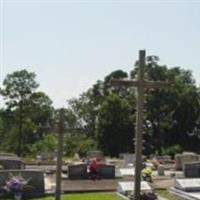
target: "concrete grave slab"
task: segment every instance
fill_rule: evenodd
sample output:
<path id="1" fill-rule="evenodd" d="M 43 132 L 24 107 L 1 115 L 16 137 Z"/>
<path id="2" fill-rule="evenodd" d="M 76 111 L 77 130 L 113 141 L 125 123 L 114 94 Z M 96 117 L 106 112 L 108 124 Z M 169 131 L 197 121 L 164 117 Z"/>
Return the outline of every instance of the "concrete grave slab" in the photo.
<path id="1" fill-rule="evenodd" d="M 134 191 L 134 183 L 133 181 L 130 181 L 126 182 L 118 182 L 117 188 L 117 192 L 121 194 L 123 194 L 127 196 L 129 194 L 133 193 Z M 149 193 L 152 192 L 152 189 L 148 182 L 144 181 L 142 181 L 141 184 L 141 192 L 145 192 Z"/>
<path id="2" fill-rule="evenodd" d="M 171 187 L 169 191 L 171 191 L 169 192 L 179 197 L 180 199 L 185 200 L 200 200 L 200 192 L 188 192 L 177 189 L 173 187 L 172 188 Z"/>
<path id="3" fill-rule="evenodd" d="M 19 157 L 9 156 L 0 156 L 0 165 L 2 166 L 3 170 L 16 169 L 23 169 L 25 168 L 25 164 L 24 163 Z"/>
<path id="4" fill-rule="evenodd" d="M 175 186 L 174 186 L 175 188 L 183 191 L 189 191 L 187 192 L 195 191 L 199 191 L 200 193 L 200 178 L 185 178 L 181 179 L 175 179 Z"/>

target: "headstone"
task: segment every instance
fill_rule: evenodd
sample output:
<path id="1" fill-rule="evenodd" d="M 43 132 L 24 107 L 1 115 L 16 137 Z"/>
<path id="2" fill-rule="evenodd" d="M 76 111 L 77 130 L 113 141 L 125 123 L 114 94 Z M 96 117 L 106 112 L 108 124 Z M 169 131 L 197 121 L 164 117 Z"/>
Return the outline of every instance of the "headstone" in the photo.
<path id="1" fill-rule="evenodd" d="M 135 174 L 135 168 L 120 168 L 119 170 L 120 176 L 124 177 L 125 176 L 134 176 Z"/>
<path id="2" fill-rule="evenodd" d="M 183 164 L 186 163 L 197 161 L 199 161 L 199 155 L 195 153 L 191 152 L 183 152 L 183 154 L 177 154 L 175 157 L 175 170 L 182 170 L 183 168 Z"/>
<path id="3" fill-rule="evenodd" d="M 16 176 L 18 175 L 22 176 L 25 180 L 29 180 L 28 183 L 28 185 L 23 192 L 24 197 L 26 198 L 39 197 L 44 195 L 45 194 L 44 177 L 44 173 L 40 171 L 34 170 L 1 170 L 0 173 L 0 188 L 2 188 L 5 186 L 5 182 L 8 180 L 10 175 Z M 0 197 L 6 199 L 4 198 L 8 195 L 6 191 L 2 189 L 0 191 Z"/>
<path id="4" fill-rule="evenodd" d="M 165 169 L 163 165 L 159 165 L 157 169 L 158 176 L 164 176 L 165 175 L 164 170 L 165 172 Z"/>
<path id="5" fill-rule="evenodd" d="M 1 156 L 0 159 L 0 164 L 4 170 L 15 169 L 23 169 L 25 168 L 25 164 L 24 163 L 20 158 L 11 156 Z"/>
<path id="6" fill-rule="evenodd" d="M 72 164 L 68 166 L 68 178 L 71 179 L 87 179 L 88 177 L 87 168 L 87 164 Z"/>
<path id="7" fill-rule="evenodd" d="M 111 179 L 115 178 L 115 166 L 113 165 L 102 164 L 101 163 L 100 168 L 99 174 L 102 179 Z"/>
<path id="8" fill-rule="evenodd" d="M 133 191 L 134 186 L 134 182 L 130 181 L 126 182 L 118 182 L 117 188 L 117 192 L 126 196 L 128 196 L 135 191 Z M 142 181 L 141 184 L 141 192 L 146 193 L 151 193 L 152 191 L 152 189 L 148 182 L 144 181 Z"/>
<path id="9" fill-rule="evenodd" d="M 120 154 L 120 156 L 124 161 L 124 166 L 126 167 L 131 166 L 129 167 L 133 167 L 135 162 L 135 154 L 127 153 L 122 153 L 124 154 Z"/>
<path id="10" fill-rule="evenodd" d="M 175 179 L 175 186 L 174 186 L 175 188 L 180 190 L 189 192 L 196 191 L 200 191 L 200 178 L 185 178 L 181 179 Z"/>
<path id="11" fill-rule="evenodd" d="M 185 177 L 188 178 L 200 178 L 200 161 L 197 162 L 185 163 L 183 167 L 183 172 Z"/>

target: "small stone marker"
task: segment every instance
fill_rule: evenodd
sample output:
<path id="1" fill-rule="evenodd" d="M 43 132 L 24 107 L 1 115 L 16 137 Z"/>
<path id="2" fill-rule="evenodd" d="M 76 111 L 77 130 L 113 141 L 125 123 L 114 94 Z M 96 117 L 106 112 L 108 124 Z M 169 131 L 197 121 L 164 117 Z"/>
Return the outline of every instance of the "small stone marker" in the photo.
<path id="1" fill-rule="evenodd" d="M 157 169 L 158 176 L 164 176 L 165 175 L 164 170 L 165 172 L 165 169 L 163 165 L 159 165 Z"/>

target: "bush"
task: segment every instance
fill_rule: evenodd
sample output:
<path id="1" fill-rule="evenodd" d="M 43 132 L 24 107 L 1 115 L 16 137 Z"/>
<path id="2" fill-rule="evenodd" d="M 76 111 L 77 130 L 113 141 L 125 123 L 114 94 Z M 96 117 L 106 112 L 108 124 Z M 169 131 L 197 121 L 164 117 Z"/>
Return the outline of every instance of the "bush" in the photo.
<path id="1" fill-rule="evenodd" d="M 64 145 L 64 152 L 66 156 L 72 156 L 76 153 L 77 153 L 81 156 L 85 156 L 87 152 L 88 151 L 96 149 L 97 147 L 96 141 L 83 135 L 78 134 L 76 135 L 70 135 L 66 137 L 65 136 Z"/>
<path id="2" fill-rule="evenodd" d="M 52 133 L 53 134 L 49 134 L 44 137 L 43 140 L 41 140 L 37 142 L 32 145 L 30 150 L 31 154 L 35 156 L 35 155 L 43 153 L 48 153 L 55 152 L 55 151 L 57 148 L 57 139 L 56 135 Z"/>
<path id="3" fill-rule="evenodd" d="M 181 146 L 177 144 L 178 145 L 169 146 L 171 147 L 162 148 L 161 150 L 161 154 L 164 155 L 169 155 L 173 157 L 175 156 L 173 155 L 175 155 L 182 152 L 182 150 Z"/>

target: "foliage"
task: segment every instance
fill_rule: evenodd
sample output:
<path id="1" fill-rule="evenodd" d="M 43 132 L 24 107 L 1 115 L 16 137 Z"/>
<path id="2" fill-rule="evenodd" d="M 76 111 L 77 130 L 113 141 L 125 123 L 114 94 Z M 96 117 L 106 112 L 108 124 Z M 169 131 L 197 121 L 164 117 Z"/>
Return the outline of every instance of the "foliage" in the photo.
<path id="1" fill-rule="evenodd" d="M 82 93 L 79 97 L 68 100 L 68 108 L 65 109 L 65 125 L 66 129 L 65 150 L 65 155 L 72 155 L 78 152 L 83 155 L 87 150 L 93 150 L 99 147 L 106 155 L 116 156 L 120 153 L 125 152 L 132 152 L 134 149 L 133 144 L 136 116 L 136 94 L 135 89 L 117 86 L 115 88 L 111 83 L 111 79 L 129 79 L 128 73 L 119 69 L 112 72 L 106 76 L 103 80 L 99 80 L 86 91 Z M 191 72 L 177 67 L 170 68 L 158 64 L 159 58 L 156 56 L 148 56 L 145 71 L 145 78 L 152 81 L 163 81 L 168 82 L 167 86 L 161 89 L 146 89 L 145 102 L 144 136 L 144 154 L 148 155 L 156 153 L 161 154 L 168 154 L 172 155 L 182 150 L 200 152 L 200 88 L 197 87 Z M 38 84 L 35 80 L 36 76 L 34 73 L 24 70 L 20 70 L 7 75 L 0 90 L 0 94 L 3 96 L 6 103 L 6 107 L 0 109 L 0 150 L 22 153 L 24 154 L 35 153 L 39 151 L 51 151 L 53 147 L 53 136 L 49 133 L 54 132 L 58 120 L 57 111 L 53 108 L 51 99 L 44 93 L 36 91 Z M 134 70 L 130 72 L 131 79 L 135 79 L 138 71 L 138 63 L 136 60 L 136 66 Z M 47 146 L 46 150 L 43 145 Z"/>
<path id="2" fill-rule="evenodd" d="M 8 74 L 4 80 L 3 83 L 4 88 L 2 90 L 1 88 L 1 93 L 6 101 L 6 104 L 10 107 L 20 106 L 19 105 L 20 101 L 23 101 L 29 98 L 29 97 L 38 86 L 38 85 L 35 80 L 35 73 L 29 72 L 26 70 L 22 70 L 20 71 L 16 71 L 11 74 Z"/>
<path id="3" fill-rule="evenodd" d="M 182 150 L 181 146 L 177 144 L 178 145 L 169 146 L 165 148 L 161 148 L 161 154 L 164 155 L 169 155 L 173 157 L 177 154 L 182 152 Z"/>
<path id="4" fill-rule="evenodd" d="M 124 152 L 128 152 L 132 151 L 132 147 L 133 129 L 133 120 L 131 116 L 131 108 L 129 104 L 126 100 L 122 99 L 116 95 L 112 94 L 112 95 L 107 96 L 99 109 L 97 127 L 97 131 L 99 146 L 105 153 L 105 154 L 113 156 L 118 156 L 119 153 Z"/>
<path id="5" fill-rule="evenodd" d="M 30 153 L 33 155 L 41 154 L 42 153 L 46 153 L 44 154 L 55 152 L 55 150 L 57 147 L 57 138 L 56 134 L 52 133 L 47 135 L 43 138 L 44 139 L 38 141 L 31 146 L 30 149 Z"/>
<path id="6" fill-rule="evenodd" d="M 3 88 L 1 88 L 1 95 L 3 96 L 7 106 L 6 109 L 0 111 L 0 120 L 2 124 L 0 123 L 1 128 L 2 137 L 5 140 L 2 140 L 1 146 L 4 150 L 16 152 L 19 155 L 27 153 L 30 153 L 30 145 L 42 138 L 47 132 L 47 126 L 51 126 L 52 122 L 53 107 L 51 106 L 52 102 L 47 95 L 42 92 L 36 92 L 38 85 L 35 80 L 36 74 L 25 70 L 20 70 L 7 75 L 3 82 Z"/>
<path id="7" fill-rule="evenodd" d="M 148 111 L 146 114 L 146 119 L 150 122 L 150 126 L 148 130 L 151 135 L 149 135 L 149 139 L 155 148 L 161 153 L 161 148 L 174 145 L 179 143 L 185 149 L 189 149 L 191 148 L 186 141 L 190 141 L 195 138 L 189 137 L 188 132 L 193 130 L 197 118 L 200 114 L 200 105 L 199 103 L 200 95 L 193 79 L 190 71 L 184 70 L 177 67 L 169 69 L 165 66 L 151 65 L 147 65 L 147 73 L 150 80 L 160 80 L 169 82 L 165 89 L 159 90 L 149 90 L 147 94 L 146 103 L 146 110 Z"/>
<path id="8" fill-rule="evenodd" d="M 66 156 L 74 156 L 75 153 L 77 153 L 81 156 L 85 156 L 88 151 L 96 149 L 97 146 L 96 141 L 91 138 L 89 138 L 83 135 L 77 134 L 67 134 L 64 140 L 64 152 Z"/>

